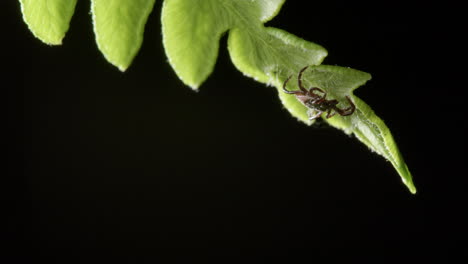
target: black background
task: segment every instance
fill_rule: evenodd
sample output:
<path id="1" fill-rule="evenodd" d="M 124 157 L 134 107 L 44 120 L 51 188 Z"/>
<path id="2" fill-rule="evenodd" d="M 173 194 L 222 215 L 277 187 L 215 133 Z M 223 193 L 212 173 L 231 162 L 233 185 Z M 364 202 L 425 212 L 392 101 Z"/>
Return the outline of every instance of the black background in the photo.
<path id="1" fill-rule="evenodd" d="M 2 1 L 2 88 L 4 101 L 2 105 L 4 166 L 8 173 L 1 176 L 2 217 L 1 239 L 9 245 L 0 249 L 1 257 L 11 263 L 35 263 L 42 258 L 52 263 L 93 262 L 90 254 L 131 263 L 161 260 L 165 263 L 214 259 L 222 263 L 238 256 L 243 262 L 268 263 L 275 259 L 284 259 L 285 263 L 310 262 L 322 257 L 389 263 L 401 260 L 423 261 L 432 260 L 443 261 L 467 256 L 466 179 L 466 83 L 466 67 L 462 65 L 463 45 L 456 39 L 466 34 L 466 28 L 460 26 L 463 19 L 458 6 L 381 1 L 371 4 L 358 1 L 315 1 L 308 7 L 304 1 L 287 1 L 279 15 L 266 25 L 278 27 L 323 46 L 330 52 L 323 64 L 346 66 L 372 73 L 373 79 L 354 93 L 369 104 L 390 128 L 414 177 L 419 193 L 410 195 L 391 165 L 355 139 L 327 126 L 308 127 L 292 118 L 280 103 L 275 90 L 242 75 L 231 63 L 226 48 L 226 35 L 221 40 L 220 54 L 214 71 L 198 92 L 193 92 L 178 79 L 168 63 L 162 45 L 160 26 L 161 0 L 157 2 L 147 24 L 143 46 L 129 69 L 124 74 L 105 61 L 94 42 L 88 1 L 79 1 L 63 46 L 51 47 L 34 38 L 21 18 L 19 4 L 15 1 Z"/>

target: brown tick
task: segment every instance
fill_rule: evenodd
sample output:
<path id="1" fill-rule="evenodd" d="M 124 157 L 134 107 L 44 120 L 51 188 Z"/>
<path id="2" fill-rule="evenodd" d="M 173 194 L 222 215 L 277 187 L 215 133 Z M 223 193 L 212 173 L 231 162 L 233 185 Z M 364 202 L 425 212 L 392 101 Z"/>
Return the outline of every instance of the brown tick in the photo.
<path id="1" fill-rule="evenodd" d="M 298 77 L 298 83 L 299 91 L 290 91 L 286 89 L 286 85 L 292 76 L 289 76 L 285 81 L 283 85 L 283 91 L 288 94 L 294 94 L 301 103 L 308 108 L 307 115 L 308 113 L 309 120 L 314 120 L 321 116 L 322 112 L 327 112 L 326 118 L 330 118 L 337 113 L 343 116 L 348 116 L 354 113 L 355 109 L 355 106 L 351 100 L 347 95 L 346 98 L 350 105 L 348 108 L 341 109 L 337 107 L 338 101 L 337 99 L 329 100 L 326 99 L 327 93 L 321 89 L 316 87 L 311 87 L 308 91 L 302 84 L 302 73 L 309 67 L 307 66 L 300 70 Z M 315 93 L 316 91 L 320 92 L 322 95 Z"/>

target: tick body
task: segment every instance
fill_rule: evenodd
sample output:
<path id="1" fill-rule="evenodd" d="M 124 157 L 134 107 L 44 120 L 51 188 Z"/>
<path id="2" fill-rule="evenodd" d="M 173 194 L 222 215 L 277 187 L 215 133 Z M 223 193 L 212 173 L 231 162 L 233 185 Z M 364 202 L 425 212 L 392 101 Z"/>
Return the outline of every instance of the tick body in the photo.
<path id="1" fill-rule="evenodd" d="M 331 100 L 326 100 L 327 93 L 321 89 L 316 87 L 312 87 L 309 89 L 305 88 L 302 83 L 302 73 L 309 67 L 305 66 L 298 74 L 298 86 L 300 90 L 296 91 L 290 91 L 286 89 L 286 85 L 292 76 L 289 76 L 285 81 L 283 85 L 283 91 L 288 94 L 293 94 L 302 104 L 308 108 L 308 113 L 309 120 L 313 120 L 319 118 L 323 112 L 327 112 L 326 118 L 330 118 L 337 113 L 342 116 L 348 116 L 354 113 L 355 109 L 355 105 L 347 95 L 346 98 L 350 106 L 344 109 L 337 107 L 339 101 L 335 99 Z M 318 91 L 321 94 L 317 94 Z"/>

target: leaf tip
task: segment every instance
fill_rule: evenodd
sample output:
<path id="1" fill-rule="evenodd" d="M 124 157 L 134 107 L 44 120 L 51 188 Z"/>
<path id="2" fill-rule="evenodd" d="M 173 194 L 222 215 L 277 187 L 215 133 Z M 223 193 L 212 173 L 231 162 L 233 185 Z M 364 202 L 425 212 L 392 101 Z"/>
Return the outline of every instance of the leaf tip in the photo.
<path id="1" fill-rule="evenodd" d="M 183 83 L 191 88 L 192 90 L 197 91 L 204 80 L 200 79 L 195 78 L 197 77 L 185 75 L 180 74 L 180 70 L 179 72 L 176 67 L 173 67 L 174 71 L 175 69 L 176 74 Z"/>
<path id="2" fill-rule="evenodd" d="M 197 84 L 187 84 L 192 90 L 198 92 L 199 90 L 199 85 Z"/>
<path id="3" fill-rule="evenodd" d="M 45 43 L 45 44 L 53 46 L 59 46 L 63 44 L 62 37 L 61 39 L 53 40 L 48 40 L 44 38 L 39 38 L 41 37 L 35 36 L 39 39 Z"/>
<path id="4" fill-rule="evenodd" d="M 406 185 L 409 190 L 413 195 L 417 193 L 417 190 L 414 184 L 414 183 L 411 178 L 407 179 L 404 179 L 403 181 L 405 185 Z"/>
<path id="5" fill-rule="evenodd" d="M 41 34 L 38 32 L 30 30 L 33 32 L 33 35 L 44 43 L 48 45 L 54 46 L 58 46 L 63 44 L 64 35 L 56 37 L 51 37 L 44 34 Z"/>
<path id="6" fill-rule="evenodd" d="M 125 72 L 128 68 L 128 67 L 126 64 L 125 66 L 121 65 L 117 65 L 117 67 L 121 72 Z"/>
<path id="7" fill-rule="evenodd" d="M 412 181 L 408 182 L 407 181 L 403 181 L 404 183 L 407 187 L 411 194 L 415 195 L 417 192 L 417 190 L 413 182 Z"/>
<path id="8" fill-rule="evenodd" d="M 406 164 L 402 164 L 404 165 L 397 169 L 397 170 L 401 177 L 402 181 L 413 195 L 417 193 L 417 190 L 413 181 L 412 176 Z"/>
<path id="9" fill-rule="evenodd" d="M 28 25 L 29 30 L 30 30 L 34 37 L 38 39 L 44 43 L 44 44 L 52 46 L 59 46 L 63 44 L 63 40 L 64 36 L 56 37 L 55 38 L 43 33 L 36 29 L 31 26 Z"/>

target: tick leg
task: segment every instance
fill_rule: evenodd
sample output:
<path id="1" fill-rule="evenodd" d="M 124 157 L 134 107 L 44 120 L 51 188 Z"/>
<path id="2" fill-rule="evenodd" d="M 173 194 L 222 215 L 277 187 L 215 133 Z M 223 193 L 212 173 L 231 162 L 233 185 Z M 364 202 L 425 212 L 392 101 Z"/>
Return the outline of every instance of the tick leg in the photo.
<path id="1" fill-rule="evenodd" d="M 332 113 L 332 110 L 334 109 L 329 109 L 327 114 L 326 118 L 330 118 L 332 117 L 337 113 L 335 112 Z"/>
<path id="2" fill-rule="evenodd" d="M 310 109 L 307 111 L 308 117 L 309 115 L 309 120 L 314 120 L 320 117 L 323 112 L 321 111 L 317 111 L 317 112 L 314 116 L 313 113 L 315 110 Z"/>
<path id="3" fill-rule="evenodd" d="M 346 98 L 348 101 L 350 105 L 350 107 L 346 108 L 346 110 L 351 111 L 351 115 L 353 113 L 355 109 L 355 105 L 354 104 L 351 100 L 349 96 L 346 96 Z"/>
<path id="4" fill-rule="evenodd" d="M 348 96 L 346 96 L 346 98 L 350 105 L 350 107 L 343 109 L 341 109 L 335 106 L 334 109 L 336 111 L 341 115 L 343 116 L 347 116 L 353 114 L 355 110 L 355 106 L 354 104 Z"/>
<path id="5" fill-rule="evenodd" d="M 314 91 L 319 91 L 324 94 L 321 97 L 321 99 L 325 99 L 327 95 L 327 93 L 321 89 L 317 87 L 312 87 L 314 88 L 311 88 L 308 92 L 309 95 L 313 97 L 320 97 L 319 95 L 314 93 Z"/>
<path id="6" fill-rule="evenodd" d="M 299 92 L 295 91 L 290 91 L 286 89 L 286 86 L 288 82 L 291 78 L 293 76 L 289 76 L 285 81 L 283 85 L 283 91 L 288 94 L 296 94 Z"/>
<path id="7" fill-rule="evenodd" d="M 307 67 L 302 68 L 299 73 L 298 76 L 298 85 L 300 89 L 302 92 L 307 93 L 307 89 L 302 85 L 302 76 L 303 72 L 310 66 L 305 66 Z"/>

